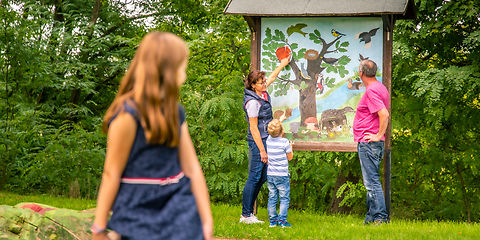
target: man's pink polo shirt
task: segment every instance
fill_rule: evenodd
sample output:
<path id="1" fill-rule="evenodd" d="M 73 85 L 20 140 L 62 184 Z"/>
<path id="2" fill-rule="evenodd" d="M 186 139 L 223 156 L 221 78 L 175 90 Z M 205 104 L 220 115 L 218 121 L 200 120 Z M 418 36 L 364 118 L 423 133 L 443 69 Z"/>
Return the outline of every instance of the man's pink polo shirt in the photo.
<path id="1" fill-rule="evenodd" d="M 368 141 L 362 138 L 368 133 L 377 134 L 379 129 L 379 117 L 377 112 L 385 107 L 388 111 L 390 108 L 390 99 L 388 91 L 384 85 L 381 82 L 377 81 L 369 84 L 366 88 L 366 92 L 362 97 L 358 104 L 357 109 L 354 120 L 353 127 L 354 142 L 366 142 Z M 385 136 L 383 136 L 381 140 L 385 141 Z"/>

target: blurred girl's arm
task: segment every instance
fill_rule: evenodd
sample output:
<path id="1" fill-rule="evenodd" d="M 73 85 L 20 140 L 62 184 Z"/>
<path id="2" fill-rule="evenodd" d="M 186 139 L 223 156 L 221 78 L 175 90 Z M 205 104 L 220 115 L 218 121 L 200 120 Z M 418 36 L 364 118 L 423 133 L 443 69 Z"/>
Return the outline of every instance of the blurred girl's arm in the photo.
<path id="1" fill-rule="evenodd" d="M 182 169 L 185 175 L 191 179 L 191 188 L 196 200 L 199 213 L 202 221 L 204 236 L 205 240 L 213 239 L 213 220 L 210 207 L 209 195 L 205 179 L 198 159 L 190 136 L 186 122 L 184 122 L 181 127 L 181 133 L 179 151 L 179 156 Z"/>
<path id="2" fill-rule="evenodd" d="M 136 132 L 136 123 L 133 117 L 127 113 L 121 113 L 110 123 L 107 139 L 107 148 L 103 174 L 98 196 L 94 224 L 100 228 L 104 229 L 106 226 L 111 208 L 116 197 L 120 183 L 120 179 L 126 165 L 131 148 L 133 144 Z"/>

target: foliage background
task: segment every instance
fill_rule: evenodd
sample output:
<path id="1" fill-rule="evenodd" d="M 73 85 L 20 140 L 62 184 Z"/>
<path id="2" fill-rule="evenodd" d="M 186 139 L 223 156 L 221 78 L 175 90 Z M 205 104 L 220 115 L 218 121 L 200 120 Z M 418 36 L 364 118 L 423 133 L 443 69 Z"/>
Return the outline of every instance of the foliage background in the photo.
<path id="1" fill-rule="evenodd" d="M 248 158 L 245 137 L 247 127 L 242 109 L 243 79 L 249 69 L 249 28 L 241 16 L 222 15 L 227 0 L 137 1 L 73 0 L 58 1 L 2 0 L 0 7 L 0 189 L 21 193 L 43 193 L 75 197 L 95 198 L 100 180 L 105 152 L 105 136 L 99 132 L 103 114 L 115 95 L 118 84 L 131 59 L 140 40 L 149 30 L 168 31 L 178 34 L 187 41 L 191 50 L 187 81 L 182 90 L 181 101 L 186 109 L 190 131 L 205 173 L 212 200 L 216 202 L 240 203 L 244 183 L 247 177 Z M 397 21 L 394 36 L 392 95 L 392 215 L 399 218 L 471 221 L 480 221 L 480 149 L 478 145 L 480 130 L 480 3 L 476 1 L 416 0 L 417 20 Z M 315 152 L 296 152 L 291 168 L 292 182 L 291 203 L 293 208 L 329 212 L 346 212 L 363 214 L 365 206 L 365 191 L 362 185 L 358 158 L 355 153 Z M 266 205 L 267 193 L 266 187 L 259 197 L 259 205 Z"/>

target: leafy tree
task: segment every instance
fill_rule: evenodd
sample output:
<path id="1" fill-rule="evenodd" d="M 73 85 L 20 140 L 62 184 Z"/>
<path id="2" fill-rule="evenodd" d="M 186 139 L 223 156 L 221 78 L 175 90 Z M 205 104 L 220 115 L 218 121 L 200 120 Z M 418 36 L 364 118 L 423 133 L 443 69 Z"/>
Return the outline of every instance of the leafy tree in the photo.
<path id="1" fill-rule="evenodd" d="M 248 25 L 240 16 L 223 15 L 223 10 L 228 1 L 207 1 L 205 5 L 209 13 L 206 19 L 208 25 L 189 36 L 190 57 L 186 83 L 182 88 L 182 94 L 181 98 L 187 112 L 187 120 L 191 134 L 205 174 L 211 197 L 213 201 L 224 201 L 228 199 L 232 202 L 240 203 L 243 186 L 248 174 L 248 147 L 245 140 L 247 126 L 242 108 L 243 90 L 243 80 L 249 70 L 249 53 L 250 45 Z"/>
<path id="2" fill-rule="evenodd" d="M 409 208 L 411 216 L 441 219 L 459 219 L 471 221 L 480 219 L 478 212 L 480 201 L 479 195 L 480 163 L 478 159 L 480 152 L 477 142 L 480 136 L 480 104 L 480 56 L 480 3 L 476 1 L 429 1 L 419 0 L 415 2 L 418 11 L 416 21 L 397 21 L 394 39 L 393 110 L 394 135 L 392 160 L 393 186 L 392 199 L 400 209 Z"/>
<path id="3" fill-rule="evenodd" d="M 0 9 L 2 23 L 0 29 L 0 60 L 1 102 L 0 106 L 1 142 L 1 169 L 0 188 L 24 192 L 28 191 L 49 192 L 56 194 L 69 194 L 94 197 L 102 170 L 105 140 L 99 130 L 103 113 L 113 97 L 117 88 L 119 79 L 124 72 L 138 40 L 135 35 L 142 30 L 131 23 L 119 9 L 104 1 L 2 1 Z"/>

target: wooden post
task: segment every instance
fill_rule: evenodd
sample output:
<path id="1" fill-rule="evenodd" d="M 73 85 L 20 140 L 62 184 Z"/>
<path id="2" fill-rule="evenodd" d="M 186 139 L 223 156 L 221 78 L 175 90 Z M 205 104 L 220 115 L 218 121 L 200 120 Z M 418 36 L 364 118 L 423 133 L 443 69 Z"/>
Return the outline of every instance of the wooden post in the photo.
<path id="1" fill-rule="evenodd" d="M 383 83 L 386 87 L 389 93 L 391 101 L 391 92 L 392 64 L 393 37 L 394 15 L 385 15 L 381 18 L 383 18 L 384 27 L 383 34 L 383 70 L 382 68 L 383 76 Z M 383 180 L 384 192 L 386 208 L 390 221 L 391 199 L 391 109 L 390 111 L 385 139 L 385 149 L 383 169 Z"/>
<path id="2" fill-rule="evenodd" d="M 251 33 L 251 57 L 250 55 L 251 62 L 250 60 L 251 65 L 250 69 L 253 70 L 259 70 L 260 68 L 260 62 L 261 40 L 261 21 L 260 17 L 246 16 L 244 16 L 244 18 L 247 22 L 249 26 Z"/>

